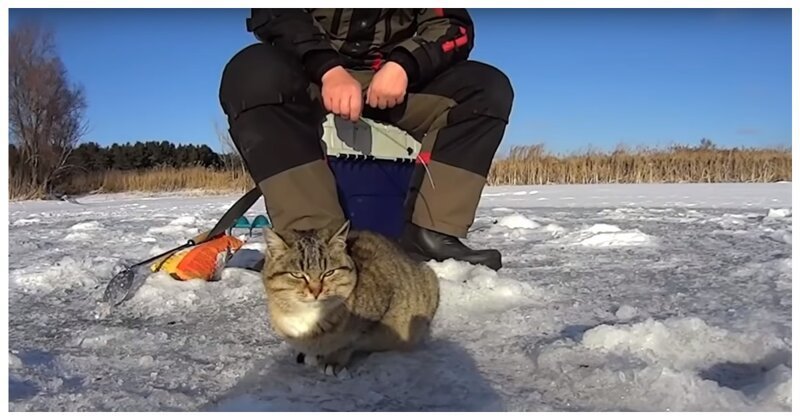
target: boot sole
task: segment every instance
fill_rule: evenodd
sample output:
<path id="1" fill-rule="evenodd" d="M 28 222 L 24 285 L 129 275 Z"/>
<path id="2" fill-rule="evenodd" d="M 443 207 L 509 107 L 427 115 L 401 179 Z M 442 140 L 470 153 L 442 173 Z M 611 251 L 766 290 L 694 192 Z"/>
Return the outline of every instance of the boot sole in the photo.
<path id="1" fill-rule="evenodd" d="M 419 250 L 420 249 L 414 245 L 412 250 L 404 244 L 400 244 L 405 253 L 414 260 L 422 262 L 432 261 L 442 262 L 451 259 L 458 261 L 466 262 L 471 264 L 482 265 L 495 271 L 498 271 L 502 266 L 501 254 L 497 253 L 497 258 L 475 258 L 474 260 L 469 258 L 452 257 L 440 258 L 427 256 Z"/>

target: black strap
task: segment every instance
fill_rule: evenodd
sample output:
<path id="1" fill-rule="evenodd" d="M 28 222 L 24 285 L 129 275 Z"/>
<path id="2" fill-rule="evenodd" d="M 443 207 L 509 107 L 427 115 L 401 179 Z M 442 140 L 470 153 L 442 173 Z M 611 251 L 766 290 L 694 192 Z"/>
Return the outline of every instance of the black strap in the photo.
<path id="1" fill-rule="evenodd" d="M 245 213 L 255 202 L 261 195 L 261 191 L 258 187 L 254 187 L 235 202 L 219 220 L 215 226 L 209 231 L 205 239 L 198 243 L 202 243 L 207 241 L 226 231 L 230 227 L 234 225 L 235 221 Z"/>

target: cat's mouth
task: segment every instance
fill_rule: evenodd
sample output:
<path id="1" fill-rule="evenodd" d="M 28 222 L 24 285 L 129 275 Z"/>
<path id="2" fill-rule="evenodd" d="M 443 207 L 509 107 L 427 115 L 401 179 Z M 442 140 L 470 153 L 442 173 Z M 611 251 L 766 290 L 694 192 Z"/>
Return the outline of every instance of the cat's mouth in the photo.
<path id="1" fill-rule="evenodd" d="M 337 296 L 320 296 L 316 298 L 309 296 L 305 296 L 302 302 L 311 307 L 323 309 L 337 306 L 343 303 L 344 301 L 341 297 Z"/>

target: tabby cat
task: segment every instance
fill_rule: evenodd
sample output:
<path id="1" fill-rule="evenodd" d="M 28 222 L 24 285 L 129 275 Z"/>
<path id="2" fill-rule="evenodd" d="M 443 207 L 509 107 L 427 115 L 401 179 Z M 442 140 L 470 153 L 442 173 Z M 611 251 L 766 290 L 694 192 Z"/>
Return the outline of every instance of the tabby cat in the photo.
<path id="1" fill-rule="evenodd" d="M 403 351 L 412 350 L 426 335 L 439 304 L 439 283 L 431 267 L 412 259 L 387 238 L 372 232 L 351 230 L 347 221 L 338 230 L 330 229 L 277 232 L 269 228 L 265 230 L 268 262 L 262 272 L 271 324 L 274 330 L 299 352 L 301 357 L 319 366 L 326 375 L 337 375 L 345 370 L 354 352 Z"/>

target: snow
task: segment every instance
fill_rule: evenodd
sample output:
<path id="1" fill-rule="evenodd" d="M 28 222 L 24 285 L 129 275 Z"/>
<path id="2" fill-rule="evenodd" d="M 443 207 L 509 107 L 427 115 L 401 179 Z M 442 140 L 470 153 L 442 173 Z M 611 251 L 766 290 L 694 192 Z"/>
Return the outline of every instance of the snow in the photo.
<path id="1" fill-rule="evenodd" d="M 518 214 L 514 214 L 502 218 L 498 221 L 498 225 L 513 229 L 517 228 L 526 229 L 534 229 L 539 227 L 539 224 L 522 215 Z"/>
<path id="2" fill-rule="evenodd" d="M 91 221 L 89 222 L 78 223 L 70 227 L 70 230 L 77 231 L 97 230 L 102 228 L 101 222 L 95 221 Z"/>
<path id="3" fill-rule="evenodd" d="M 565 372 L 567 377 L 576 376 L 578 393 L 584 392 L 581 387 L 589 385 L 583 381 L 586 375 L 599 382 L 590 385 L 607 387 L 607 394 L 597 400 L 600 409 L 617 409 L 602 400 L 614 396 L 626 401 L 625 409 L 640 410 L 682 410 L 701 411 L 717 409 L 734 410 L 751 410 L 755 402 L 761 410 L 781 410 L 790 406 L 791 370 L 786 364 L 790 358 L 787 342 L 773 335 L 756 332 L 740 333 L 707 325 L 702 319 L 692 317 L 657 320 L 650 319 L 628 325 L 599 325 L 584 332 L 580 338 L 543 351 L 536 361 L 545 369 L 554 368 L 570 357 L 584 358 L 588 362 L 577 366 L 587 372 Z M 558 369 L 565 370 L 562 364 Z"/>
<path id="4" fill-rule="evenodd" d="M 20 218 L 11 223 L 11 226 L 23 226 L 40 223 L 42 219 L 34 218 L 27 219 L 23 218 Z"/>
<path id="5" fill-rule="evenodd" d="M 634 307 L 624 304 L 619 307 L 615 313 L 616 318 L 622 321 L 630 319 L 638 315 L 639 311 Z"/>
<path id="6" fill-rule="evenodd" d="M 179 226 L 190 225 L 197 223 L 197 218 L 193 216 L 182 216 L 170 221 L 168 225 L 175 225 Z"/>
<path id="7" fill-rule="evenodd" d="M 356 362 L 349 379 L 321 377 L 314 369 L 294 363 L 294 352 L 271 331 L 259 273 L 241 268 L 251 266 L 265 251 L 261 231 L 250 238 L 240 229 L 233 233 L 248 241 L 215 282 L 177 281 L 162 273 L 153 274 L 132 299 L 113 309 L 99 302 L 107 282 L 121 267 L 181 244 L 200 231 L 210 228 L 237 196 L 201 194 L 111 194 L 80 198 L 79 203 L 32 201 L 10 203 L 9 308 L 9 409 L 16 411 L 154 411 L 195 410 L 218 411 L 378 410 L 423 411 L 631 411 L 791 411 L 791 183 L 759 184 L 618 185 L 487 187 L 467 243 L 502 250 L 504 268 L 498 272 L 452 260 L 429 263 L 441 280 L 441 305 L 429 340 L 414 352 L 373 354 Z M 246 214 L 249 219 L 265 211 L 261 201 Z"/>
<path id="8" fill-rule="evenodd" d="M 606 247 L 611 246 L 625 246 L 648 245 L 653 241 L 652 237 L 637 230 L 634 230 L 630 232 L 609 232 L 594 234 L 584 239 L 580 240 L 579 244 L 586 246 Z"/>
<path id="9" fill-rule="evenodd" d="M 780 218 L 787 217 L 791 216 L 791 209 L 787 209 L 783 208 L 785 209 L 769 209 L 767 216 L 767 217 L 772 218 Z"/>
<path id="10" fill-rule="evenodd" d="M 484 206 L 491 208 L 495 207 L 518 208 L 541 207 L 590 208 L 607 207 L 659 207 L 663 208 L 676 207 L 687 209 L 712 208 L 716 209 L 725 208 L 748 209 L 791 208 L 790 192 L 792 183 L 782 183 L 760 184 L 756 186 L 731 183 L 716 183 L 712 184 L 601 184 L 571 185 L 514 186 L 494 187 L 485 190 L 482 201 Z"/>

